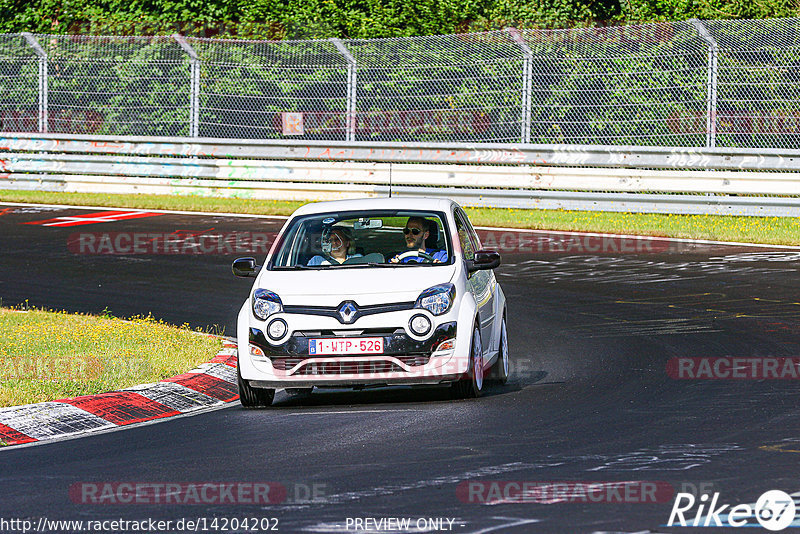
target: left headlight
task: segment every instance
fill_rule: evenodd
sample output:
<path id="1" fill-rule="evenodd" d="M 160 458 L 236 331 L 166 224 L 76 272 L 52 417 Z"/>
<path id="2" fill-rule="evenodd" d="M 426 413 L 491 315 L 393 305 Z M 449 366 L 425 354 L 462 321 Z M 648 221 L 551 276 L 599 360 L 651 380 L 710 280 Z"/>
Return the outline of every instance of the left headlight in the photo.
<path id="1" fill-rule="evenodd" d="M 446 283 L 431 287 L 422 292 L 419 296 L 415 304 L 415 308 L 421 308 L 429 311 L 436 316 L 446 313 L 451 307 L 456 295 L 456 290 L 454 285 L 450 283 Z"/>
<path id="2" fill-rule="evenodd" d="M 262 321 L 267 319 L 270 315 L 281 312 L 283 311 L 281 299 L 279 297 L 276 293 L 263 289 L 256 289 L 253 295 L 252 304 L 253 314 Z"/>

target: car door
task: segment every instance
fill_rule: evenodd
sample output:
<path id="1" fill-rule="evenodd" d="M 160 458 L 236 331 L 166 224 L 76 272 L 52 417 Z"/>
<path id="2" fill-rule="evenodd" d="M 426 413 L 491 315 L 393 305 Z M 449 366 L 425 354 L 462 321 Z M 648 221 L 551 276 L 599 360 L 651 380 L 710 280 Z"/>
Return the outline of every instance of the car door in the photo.
<path id="1" fill-rule="evenodd" d="M 496 281 L 492 270 L 479 270 L 468 275 L 467 288 L 473 295 L 477 304 L 484 358 L 487 359 L 491 353 L 489 348 L 495 345 L 492 335 L 494 330 L 494 289 Z M 470 260 L 474 259 L 475 251 L 480 250 L 481 245 L 478 237 L 468 218 L 461 208 L 457 208 L 454 213 L 457 231 L 465 259 Z"/>

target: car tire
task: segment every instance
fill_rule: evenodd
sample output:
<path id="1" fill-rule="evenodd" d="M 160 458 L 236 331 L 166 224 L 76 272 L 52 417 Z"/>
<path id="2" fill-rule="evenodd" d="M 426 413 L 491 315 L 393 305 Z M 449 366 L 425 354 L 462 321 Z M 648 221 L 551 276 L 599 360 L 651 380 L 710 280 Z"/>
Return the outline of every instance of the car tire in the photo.
<path id="1" fill-rule="evenodd" d="M 482 366 L 482 346 L 479 326 L 475 325 L 473 329 L 471 346 L 470 347 L 470 360 L 468 370 L 464 377 L 451 385 L 451 392 L 455 398 L 474 398 L 478 397 L 482 394 L 485 380 L 484 373 Z"/>
<path id="2" fill-rule="evenodd" d="M 242 378 L 238 363 L 237 364 L 237 382 L 240 400 L 241 405 L 245 408 L 260 408 L 269 407 L 273 401 L 275 393 L 275 389 L 255 388 L 251 387 L 246 380 Z"/>
<path id="3" fill-rule="evenodd" d="M 489 377 L 492 383 L 501 385 L 506 384 L 509 376 L 510 361 L 507 337 L 506 318 L 504 313 L 502 319 L 500 333 L 500 338 L 498 346 L 498 358 L 490 370 Z"/>

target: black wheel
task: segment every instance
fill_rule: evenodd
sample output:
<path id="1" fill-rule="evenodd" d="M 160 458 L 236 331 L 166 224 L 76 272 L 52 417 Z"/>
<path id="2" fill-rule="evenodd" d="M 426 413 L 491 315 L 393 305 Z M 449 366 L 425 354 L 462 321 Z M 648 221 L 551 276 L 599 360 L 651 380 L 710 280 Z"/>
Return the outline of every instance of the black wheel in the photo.
<path id="1" fill-rule="evenodd" d="M 469 367 L 465 377 L 452 384 L 452 393 L 455 398 L 477 398 L 483 393 L 484 379 L 481 337 L 478 325 L 475 325 L 473 331 L 470 352 L 470 358 Z"/>
<path id="2" fill-rule="evenodd" d="M 509 375 L 509 368 L 510 364 L 506 325 L 506 318 L 503 314 L 500 332 L 500 338 L 498 348 L 498 357 L 496 361 L 493 365 L 490 372 L 489 377 L 493 383 L 502 385 L 507 382 Z"/>
<path id="3" fill-rule="evenodd" d="M 275 393 L 275 389 L 256 388 L 250 387 L 246 380 L 242 378 L 238 363 L 237 364 L 237 378 L 238 388 L 241 405 L 245 408 L 258 408 L 269 407 L 272 403 Z"/>

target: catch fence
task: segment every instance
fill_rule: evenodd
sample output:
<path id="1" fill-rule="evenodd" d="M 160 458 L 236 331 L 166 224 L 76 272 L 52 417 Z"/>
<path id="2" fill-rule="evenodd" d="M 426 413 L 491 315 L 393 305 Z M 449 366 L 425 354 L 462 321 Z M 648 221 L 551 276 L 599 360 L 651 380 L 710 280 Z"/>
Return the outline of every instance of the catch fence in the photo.
<path id="1" fill-rule="evenodd" d="M 10 34 L 0 35 L 0 131 L 127 136 L 168 136 L 264 140 L 291 139 L 306 141 L 501 143 L 800 149 L 800 19 L 764 20 L 710 20 L 562 30 L 512 29 L 470 34 L 364 40 L 254 41 L 165 36 L 150 37 Z"/>

